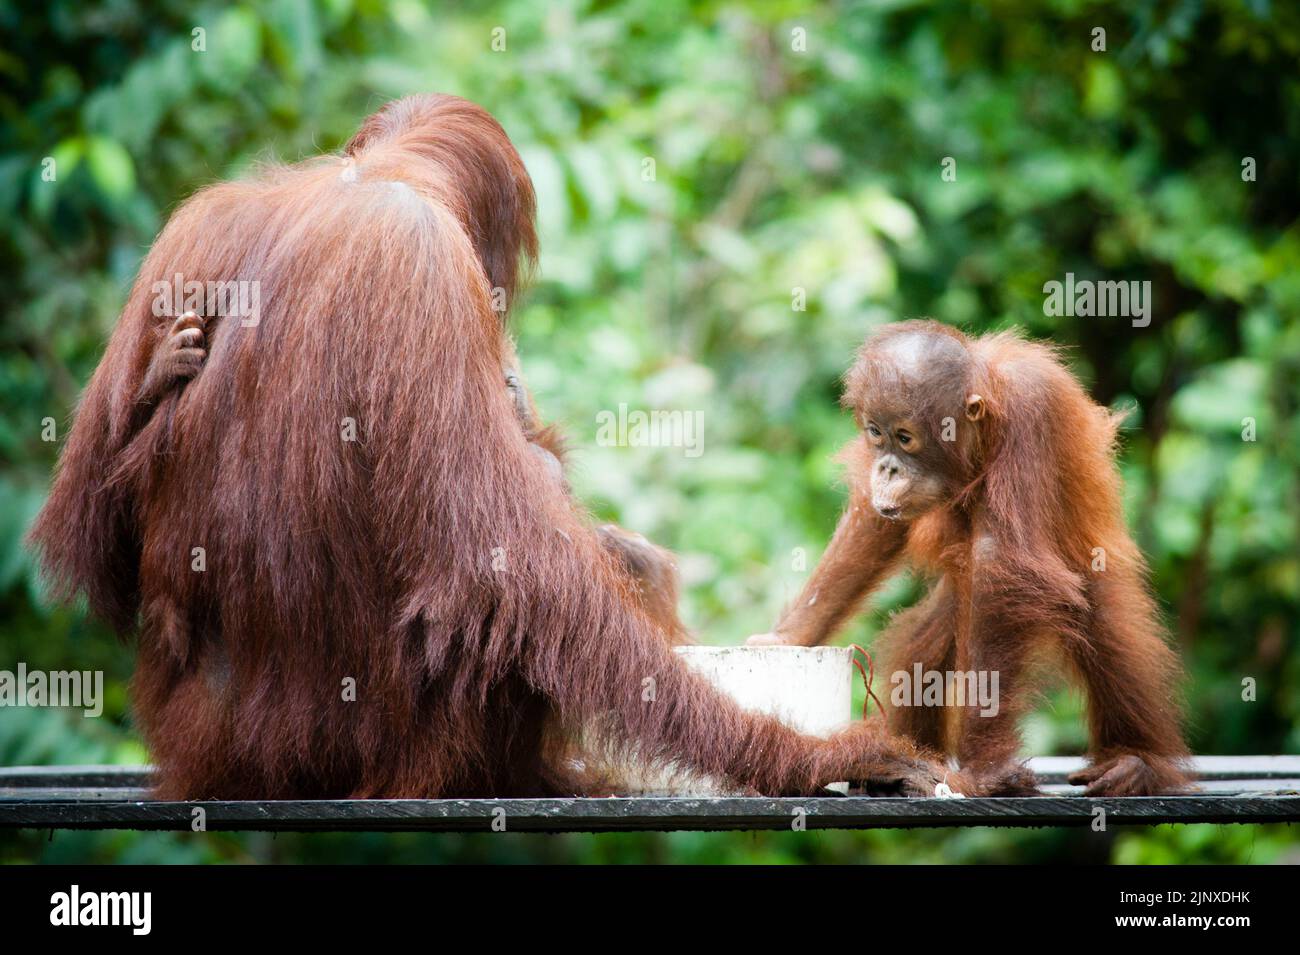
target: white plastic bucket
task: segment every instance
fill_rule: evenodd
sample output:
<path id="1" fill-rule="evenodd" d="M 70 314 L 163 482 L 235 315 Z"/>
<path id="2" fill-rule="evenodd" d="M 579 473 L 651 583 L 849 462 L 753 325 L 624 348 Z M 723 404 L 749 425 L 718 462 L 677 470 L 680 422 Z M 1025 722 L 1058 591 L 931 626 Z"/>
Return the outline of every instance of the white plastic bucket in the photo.
<path id="1" fill-rule="evenodd" d="M 848 726 L 851 716 L 853 666 L 851 649 L 835 647 L 747 647 L 688 646 L 676 648 L 689 667 L 748 710 L 774 716 L 797 731 L 825 738 Z M 718 796 L 734 793 L 723 781 L 680 770 L 647 771 L 646 767 L 630 766 L 614 770 L 619 790 L 630 795 Z M 847 792 L 847 783 L 838 783 L 830 787 Z"/>

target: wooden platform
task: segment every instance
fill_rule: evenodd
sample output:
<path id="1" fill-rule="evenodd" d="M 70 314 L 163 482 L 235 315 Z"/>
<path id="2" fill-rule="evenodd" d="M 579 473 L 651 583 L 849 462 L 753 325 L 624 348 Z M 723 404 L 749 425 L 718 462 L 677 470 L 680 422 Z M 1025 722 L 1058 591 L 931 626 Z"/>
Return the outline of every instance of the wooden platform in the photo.
<path id="1" fill-rule="evenodd" d="M 1197 757 L 1195 765 L 1202 790 L 1192 796 L 1091 799 L 1066 783 L 1066 775 L 1084 764 L 1078 758 L 1052 757 L 1030 760 L 1048 795 L 1035 798 L 912 799 L 826 796 L 809 798 L 595 798 L 160 802 L 148 798 L 149 768 L 96 766 L 0 768 L 0 828 L 190 830 L 195 806 L 205 809 L 207 830 L 310 831 L 491 831 L 494 819 L 503 819 L 508 831 L 558 832 L 581 831 L 789 829 L 801 813 L 807 829 L 843 829 L 989 826 L 1010 827 L 1085 826 L 1092 823 L 1098 806 L 1106 811 L 1106 827 L 1168 823 L 1239 823 L 1300 822 L 1300 756 Z"/>

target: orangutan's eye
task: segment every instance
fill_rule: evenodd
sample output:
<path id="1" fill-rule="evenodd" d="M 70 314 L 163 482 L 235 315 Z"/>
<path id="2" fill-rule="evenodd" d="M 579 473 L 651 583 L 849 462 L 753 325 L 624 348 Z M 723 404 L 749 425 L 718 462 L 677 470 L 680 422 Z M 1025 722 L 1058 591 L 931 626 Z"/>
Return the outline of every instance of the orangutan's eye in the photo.
<path id="1" fill-rule="evenodd" d="M 905 449 L 911 446 L 913 439 L 910 433 L 904 431 L 900 431 L 896 433 L 896 438 L 900 446 Z"/>

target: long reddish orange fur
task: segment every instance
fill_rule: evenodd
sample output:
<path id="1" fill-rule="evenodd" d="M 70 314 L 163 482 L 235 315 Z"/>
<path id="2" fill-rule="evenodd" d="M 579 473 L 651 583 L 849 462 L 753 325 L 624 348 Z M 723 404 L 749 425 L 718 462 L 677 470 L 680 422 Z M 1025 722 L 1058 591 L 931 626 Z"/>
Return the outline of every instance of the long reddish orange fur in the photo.
<path id="1" fill-rule="evenodd" d="M 773 719 L 750 715 L 686 670 L 600 545 L 586 515 L 535 462 L 500 380 L 505 331 L 490 298 L 496 286 L 513 298 L 521 259 L 535 252 L 532 185 L 508 137 L 486 111 L 454 96 L 417 96 L 391 103 L 367 120 L 344 152 L 203 189 L 180 207 L 150 250 L 105 354 L 84 395 L 49 498 L 31 536 L 62 595 L 84 590 L 93 611 L 139 641 L 133 706 L 160 773 L 160 795 L 175 798 L 508 796 L 584 791 L 590 785 L 565 758 L 577 727 L 648 762 L 673 761 L 763 793 L 808 793 L 836 779 L 901 778 L 917 791 L 932 786 L 936 771 L 909 746 L 863 724 L 828 741 L 799 735 Z M 180 273 L 189 281 L 260 280 L 260 324 L 221 320 L 209 332 L 209 358 L 202 374 L 132 432 L 131 400 L 165 319 L 152 314 L 152 284 Z M 193 549 L 202 547 L 207 570 L 192 570 Z M 345 418 L 355 421 L 357 440 L 343 441 Z"/>

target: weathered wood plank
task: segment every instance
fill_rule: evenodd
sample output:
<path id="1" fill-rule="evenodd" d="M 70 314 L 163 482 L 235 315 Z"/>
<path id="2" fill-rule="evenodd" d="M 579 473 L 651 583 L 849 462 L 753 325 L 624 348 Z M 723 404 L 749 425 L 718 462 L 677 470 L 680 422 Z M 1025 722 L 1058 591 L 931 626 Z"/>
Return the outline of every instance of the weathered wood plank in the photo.
<path id="1" fill-rule="evenodd" d="M 0 787 L 122 787 L 147 788 L 150 784 L 152 767 L 144 766 L 67 765 L 63 766 L 30 766 L 0 767 Z"/>
<path id="2" fill-rule="evenodd" d="M 1242 756 L 1197 756 L 1192 759 L 1192 769 L 1198 780 L 1241 780 L 1300 779 L 1300 755 L 1246 755 Z M 1068 775 L 1084 767 L 1087 763 L 1082 757 L 1072 756 L 1030 757 L 1028 764 L 1043 784 L 1065 783 Z"/>
<path id="3" fill-rule="evenodd" d="M 151 801 L 151 790 L 147 788 L 133 787 L 77 787 L 55 786 L 47 787 L 23 786 L 21 787 L 0 787 L 0 807 L 9 802 L 57 802 L 61 801 L 72 802 L 142 802 Z"/>
<path id="4" fill-rule="evenodd" d="M 492 831 L 493 819 L 503 820 L 507 831 L 552 832 L 582 831 L 788 829 L 800 817 L 808 829 L 904 828 L 970 826 L 1025 827 L 1090 825 L 1098 808 L 1106 810 L 1107 827 L 1181 822 L 1250 823 L 1300 821 L 1300 796 L 1162 797 L 1094 800 L 1072 796 L 992 799 L 914 799 L 857 797 L 787 798 L 658 798 L 466 800 L 350 800 L 186 803 L 147 801 L 91 801 L 41 800 L 0 802 L 0 828 L 40 828 L 189 830 L 195 807 L 203 807 L 207 830 L 314 831 Z"/>
<path id="5" fill-rule="evenodd" d="M 508 831 L 552 831 L 788 829 L 799 813 L 810 829 L 984 826 L 1081 826 L 1090 824 L 1098 807 L 1106 809 L 1108 826 L 1189 822 L 1300 822 L 1300 756 L 1275 757 L 1199 757 L 1195 764 L 1203 791 L 1190 796 L 1131 799 L 1088 799 L 1064 782 L 1067 774 L 1083 764 L 1078 758 L 1040 758 L 1031 762 L 1049 795 L 1036 798 L 996 799 L 910 799 L 831 797 L 804 799 L 726 798 L 510 799 L 367 800 L 162 802 L 148 799 L 149 768 L 88 766 L 0 768 L 0 828 L 141 829 L 190 829 L 195 806 L 204 808 L 208 830 L 435 831 L 490 831 L 493 819 L 503 818 Z"/>
<path id="6" fill-rule="evenodd" d="M 152 771 L 148 766 L 69 765 L 65 766 L 34 766 L 0 767 L 0 788 L 28 786 L 53 787 L 119 787 L 148 788 Z M 1248 756 L 1199 756 L 1193 758 L 1193 771 L 1200 780 L 1278 780 L 1293 781 L 1300 778 L 1300 755 L 1252 755 Z M 1069 774 L 1082 768 L 1086 763 L 1082 757 L 1031 757 L 1028 764 L 1044 785 L 1064 785 Z"/>
<path id="7" fill-rule="evenodd" d="M 151 794 L 149 789 L 138 787 L 69 787 L 59 786 L 47 787 L 23 786 L 19 787 L 0 787 L 0 807 L 9 802 L 149 802 Z M 1199 782 L 1200 795 L 1210 796 L 1267 795 L 1300 795 L 1300 779 L 1274 781 L 1256 780 L 1212 780 Z M 1080 797 L 1081 788 L 1060 784 L 1047 784 L 1042 787 L 1046 795 L 1057 797 Z"/>

